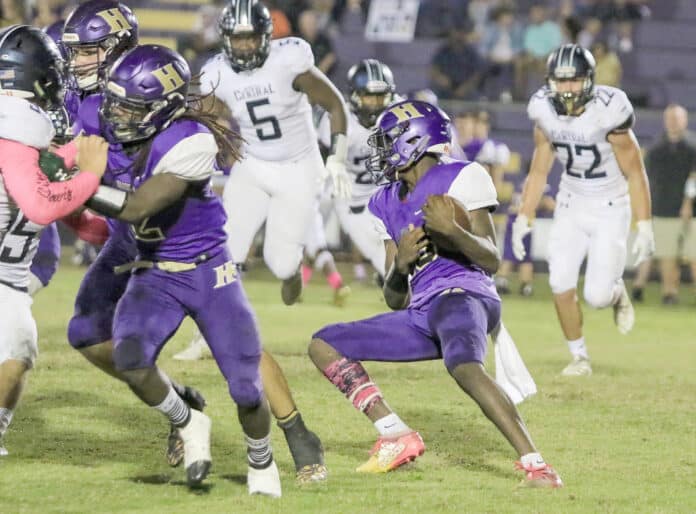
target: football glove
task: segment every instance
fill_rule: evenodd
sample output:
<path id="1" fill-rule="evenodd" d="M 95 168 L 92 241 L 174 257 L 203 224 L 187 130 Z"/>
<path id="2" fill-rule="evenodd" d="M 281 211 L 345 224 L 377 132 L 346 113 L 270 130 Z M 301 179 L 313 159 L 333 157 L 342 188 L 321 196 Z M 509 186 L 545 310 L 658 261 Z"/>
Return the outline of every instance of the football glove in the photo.
<path id="1" fill-rule="evenodd" d="M 519 214 L 513 223 L 512 228 L 512 247 L 514 256 L 519 260 L 523 260 L 526 255 L 526 252 L 523 240 L 526 235 L 530 233 L 532 229 L 527 216 Z"/>
<path id="2" fill-rule="evenodd" d="M 652 222 L 649 218 L 648 220 L 642 220 L 637 222 L 637 235 L 633 244 L 632 251 L 636 259 L 636 265 L 650 258 L 653 254 L 655 250 L 655 243 Z"/>
<path id="3" fill-rule="evenodd" d="M 325 168 L 325 175 L 323 178 L 330 178 L 333 188 L 333 196 L 342 199 L 350 199 L 352 187 L 351 181 L 346 169 L 347 149 L 347 139 L 345 135 L 340 133 L 332 135 L 332 140 L 331 153 L 326 161 Z"/>
<path id="4" fill-rule="evenodd" d="M 73 174 L 72 170 L 68 170 L 62 158 L 59 156 L 47 150 L 40 150 L 38 163 L 41 170 L 50 182 L 61 182 L 66 181 L 72 178 Z"/>

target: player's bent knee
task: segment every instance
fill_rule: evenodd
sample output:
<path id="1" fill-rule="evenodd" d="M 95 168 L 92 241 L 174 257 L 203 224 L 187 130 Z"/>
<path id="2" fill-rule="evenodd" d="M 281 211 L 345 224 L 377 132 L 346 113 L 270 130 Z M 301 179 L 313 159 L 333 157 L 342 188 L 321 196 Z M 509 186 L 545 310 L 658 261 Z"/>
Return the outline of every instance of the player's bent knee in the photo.
<path id="1" fill-rule="evenodd" d="M 475 363 L 482 364 L 485 358 L 487 341 L 484 336 L 481 341 L 476 338 L 459 337 L 454 340 L 449 342 L 443 356 L 444 365 L 451 375 L 457 367 L 464 364 Z"/>
<path id="2" fill-rule="evenodd" d="M 228 389 L 231 397 L 238 406 L 246 408 L 254 408 L 262 401 L 263 395 L 263 391 L 261 385 L 260 380 L 255 380 L 248 378 L 242 378 L 236 377 L 234 378 L 228 379 Z"/>
<path id="3" fill-rule="evenodd" d="M 155 357 L 154 352 L 148 352 L 141 337 L 137 335 L 129 335 L 118 338 L 114 340 L 113 361 L 115 369 L 119 371 L 125 371 L 149 368 L 154 365 Z"/>
<path id="4" fill-rule="evenodd" d="M 575 289 L 577 285 L 575 281 L 571 278 L 550 274 L 549 277 L 549 283 L 551 290 L 554 295 L 560 295 Z"/>
<path id="5" fill-rule="evenodd" d="M 38 355 L 38 346 L 36 340 L 29 336 L 30 337 L 18 338 L 14 338 L 9 341 L 9 344 L 0 346 L 0 365 L 9 360 L 14 360 L 22 362 L 26 365 L 27 369 L 31 369 L 33 367 Z"/>
<path id="6" fill-rule="evenodd" d="M 283 280 L 291 278 L 298 272 L 302 258 L 302 253 L 299 246 L 294 250 L 284 245 L 283 248 L 273 247 L 264 249 L 264 260 L 271 271 L 278 279 Z"/>
<path id="7" fill-rule="evenodd" d="M 111 327 L 111 315 L 106 320 L 99 316 L 83 315 L 73 316 L 69 322 L 67 334 L 69 343 L 75 349 L 80 349 L 95 345 L 111 339 L 112 334 Z"/>
<path id="8" fill-rule="evenodd" d="M 611 305 L 613 296 L 613 288 L 595 288 L 585 287 L 584 292 L 584 297 L 586 304 L 595 309 L 602 309 Z"/>

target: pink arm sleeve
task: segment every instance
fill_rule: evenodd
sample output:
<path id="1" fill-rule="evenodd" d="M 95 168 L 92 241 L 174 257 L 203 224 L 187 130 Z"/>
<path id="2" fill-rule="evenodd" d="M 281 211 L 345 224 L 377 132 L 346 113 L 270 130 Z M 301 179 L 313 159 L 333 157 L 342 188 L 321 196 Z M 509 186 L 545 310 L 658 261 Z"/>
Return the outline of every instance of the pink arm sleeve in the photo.
<path id="1" fill-rule="evenodd" d="M 7 192 L 17 204 L 29 220 L 42 225 L 46 225 L 73 212 L 95 193 L 99 183 L 99 178 L 91 173 L 80 173 L 69 181 L 51 183 L 38 167 L 38 150 L 16 142 L 2 139 L 0 143 L 0 170 Z"/>
<path id="2" fill-rule="evenodd" d="M 52 151 L 54 153 L 62 158 L 67 168 L 70 169 L 74 167 L 75 165 L 77 153 L 77 148 L 74 140 Z"/>
<path id="3" fill-rule="evenodd" d="M 86 210 L 84 210 L 78 214 L 67 216 L 61 219 L 65 224 L 75 231 L 78 238 L 89 243 L 97 245 L 101 245 L 105 243 L 109 236 L 109 230 L 106 221 L 102 216 L 96 215 Z"/>

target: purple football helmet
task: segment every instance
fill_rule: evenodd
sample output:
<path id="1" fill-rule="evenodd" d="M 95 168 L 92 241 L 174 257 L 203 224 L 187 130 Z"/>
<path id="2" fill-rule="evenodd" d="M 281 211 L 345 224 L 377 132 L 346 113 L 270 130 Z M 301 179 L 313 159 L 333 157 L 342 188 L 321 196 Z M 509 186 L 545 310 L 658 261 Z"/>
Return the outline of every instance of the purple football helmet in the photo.
<path id="1" fill-rule="evenodd" d="M 409 167 L 418 161 L 425 153 L 442 154 L 449 154 L 452 138 L 451 123 L 449 117 L 439 108 L 429 103 L 413 100 L 407 100 L 395 104 L 384 110 L 377 120 L 376 125 L 368 139 L 368 143 L 373 151 L 366 164 L 368 170 L 373 176 L 376 183 L 386 179 L 392 181 L 396 179 L 396 173 Z"/>
<path id="2" fill-rule="evenodd" d="M 125 143 L 145 140 L 168 126 L 187 109 L 187 96 L 191 78 L 191 72 L 185 59 L 175 51 L 159 45 L 141 45 L 127 52 L 116 61 L 110 70 L 99 115 L 105 138 L 112 143 Z"/>
<path id="3" fill-rule="evenodd" d="M 84 91 L 94 91 L 105 78 L 108 68 L 126 51 L 136 46 L 138 42 L 138 22 L 131 10 L 117 0 L 89 0 L 75 8 L 66 21 L 63 30 L 62 41 L 68 53 L 69 69 L 74 76 L 79 88 Z"/>
<path id="4" fill-rule="evenodd" d="M 45 27 L 43 30 L 56 44 L 64 60 L 67 61 L 68 57 L 67 52 L 62 42 L 63 29 L 65 20 L 59 20 Z"/>

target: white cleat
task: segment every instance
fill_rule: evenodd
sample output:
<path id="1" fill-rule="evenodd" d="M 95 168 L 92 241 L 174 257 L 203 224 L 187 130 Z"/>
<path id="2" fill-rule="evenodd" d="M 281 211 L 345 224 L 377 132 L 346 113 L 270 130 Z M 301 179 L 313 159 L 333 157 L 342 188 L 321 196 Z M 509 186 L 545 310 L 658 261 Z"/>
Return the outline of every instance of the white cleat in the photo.
<path id="1" fill-rule="evenodd" d="M 204 359 L 213 357 L 212 356 L 211 352 L 205 340 L 199 332 L 198 334 L 194 337 L 187 348 L 173 356 L 174 360 L 191 361 Z"/>
<path id="2" fill-rule="evenodd" d="M 6 448 L 5 448 L 1 437 L 0 440 L 0 457 L 8 456 L 9 454 L 9 453 Z"/>
<path id="3" fill-rule="evenodd" d="M 624 335 L 628 334 L 633 328 L 635 321 L 635 312 L 629 295 L 624 284 L 622 284 L 622 291 L 618 301 L 613 305 L 614 313 L 614 320 L 619 332 Z"/>
<path id="4" fill-rule="evenodd" d="M 259 494 L 269 496 L 275 498 L 280 498 L 282 494 L 279 473 L 276 463 L 273 460 L 270 465 L 263 469 L 257 469 L 250 466 L 248 468 L 247 480 L 248 490 L 250 495 Z"/>
<path id="5" fill-rule="evenodd" d="M 574 357 L 573 361 L 565 367 L 561 373 L 562 376 L 572 377 L 583 376 L 592 376 L 592 370 L 589 359 L 584 358 L 580 357 Z"/>
<path id="6" fill-rule="evenodd" d="M 198 485 L 207 477 L 212 463 L 210 449 L 211 421 L 209 417 L 198 410 L 190 409 L 190 421 L 184 426 L 179 429 L 179 433 L 183 441 L 184 447 L 184 461 L 187 477 L 188 486 L 194 486 Z"/>

